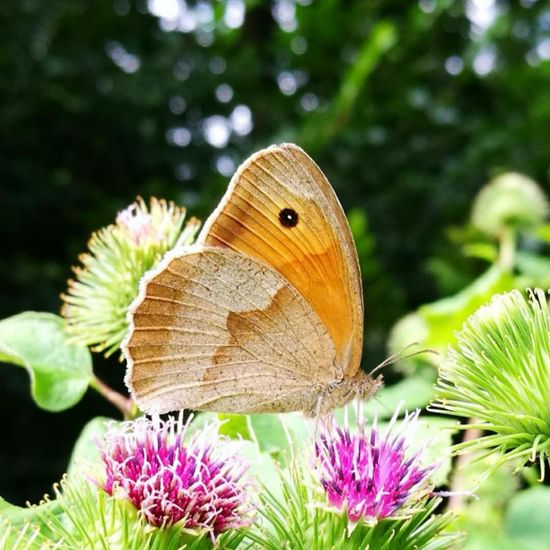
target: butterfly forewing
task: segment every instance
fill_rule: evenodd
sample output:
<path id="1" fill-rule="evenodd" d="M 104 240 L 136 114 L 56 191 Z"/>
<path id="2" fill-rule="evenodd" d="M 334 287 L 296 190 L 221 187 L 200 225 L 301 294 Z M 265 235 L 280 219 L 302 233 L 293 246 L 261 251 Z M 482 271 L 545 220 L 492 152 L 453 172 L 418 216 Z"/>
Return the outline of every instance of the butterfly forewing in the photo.
<path id="1" fill-rule="evenodd" d="M 362 347 L 363 327 L 363 311 L 361 281 L 356 251 L 346 217 L 330 184 L 318 167 L 305 152 L 295 145 L 286 144 L 271 147 L 253 156 L 240 167 L 219 206 L 206 223 L 197 242 L 207 245 L 236 251 L 259 260 L 275 269 L 306 299 L 326 327 L 335 345 L 337 365 L 345 377 L 353 376 L 359 368 Z"/>

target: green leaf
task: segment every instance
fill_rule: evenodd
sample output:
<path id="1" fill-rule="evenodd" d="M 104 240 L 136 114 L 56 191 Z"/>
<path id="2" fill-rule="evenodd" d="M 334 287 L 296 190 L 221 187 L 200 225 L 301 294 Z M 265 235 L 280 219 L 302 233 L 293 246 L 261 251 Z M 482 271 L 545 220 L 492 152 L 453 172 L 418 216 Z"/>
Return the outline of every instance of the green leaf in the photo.
<path id="1" fill-rule="evenodd" d="M 531 550 L 550 550 L 550 523 L 549 519 L 550 501 L 550 487 L 541 486 L 531 488 L 520 492 L 513 497 L 509 505 L 506 518 L 506 531 L 513 540 Z"/>
<path id="2" fill-rule="evenodd" d="M 498 249 L 494 243 L 484 242 L 475 242 L 464 245 L 462 250 L 464 255 L 467 257 L 478 258 L 492 263 L 498 260 Z"/>
<path id="3" fill-rule="evenodd" d="M 405 373 L 410 376 L 420 369 L 425 365 L 434 366 L 434 354 L 424 353 L 410 354 L 407 350 L 412 345 L 416 343 L 424 342 L 428 335 L 428 328 L 424 319 L 417 312 L 413 312 L 406 315 L 397 321 L 392 328 L 388 339 L 387 346 L 389 353 L 395 357 L 394 367 L 399 371 Z"/>
<path id="4" fill-rule="evenodd" d="M 222 413 L 215 415 L 223 422 L 219 429 L 219 433 L 227 436 L 233 439 L 237 438 L 241 438 L 249 440 L 251 439 L 249 428 L 246 416 L 237 414 L 225 414 Z"/>
<path id="5" fill-rule="evenodd" d="M 10 503 L 1 497 L 0 498 L 0 515 L 2 519 L 9 518 L 16 523 L 23 523 L 25 515 L 28 515 L 30 509 L 17 506 Z"/>
<path id="6" fill-rule="evenodd" d="M 515 542 L 500 533 L 488 532 L 484 532 L 480 530 L 469 534 L 464 550 L 534 550 L 530 547 L 520 546 Z"/>
<path id="7" fill-rule="evenodd" d="M 413 410 L 417 408 L 423 408 L 429 404 L 435 395 L 434 384 L 436 380 L 436 372 L 426 370 L 408 377 L 393 385 L 382 388 L 365 406 L 365 414 L 367 417 L 390 418 L 399 404 L 403 410 Z"/>
<path id="8" fill-rule="evenodd" d="M 534 286 L 544 288 L 550 286 L 550 258 L 529 252 L 523 251 L 518 251 L 516 254 L 516 266 L 522 274 L 529 279 L 526 286 Z"/>
<path id="9" fill-rule="evenodd" d="M 279 496 L 281 492 L 280 464 L 274 459 L 272 455 L 260 451 L 256 444 L 250 441 L 240 441 L 239 451 L 242 456 L 246 458 L 249 464 L 249 473 L 252 478 L 258 480 L 262 486 L 266 488 L 271 492 Z"/>
<path id="10" fill-rule="evenodd" d="M 2 520 L 8 520 L 13 525 L 20 526 L 27 522 L 36 518 L 38 513 L 38 509 L 48 509 L 53 512 L 57 509 L 57 505 L 55 501 L 47 501 L 36 506 L 28 507 L 22 507 L 14 505 L 10 503 L 1 497 L 0 498 L 0 516 Z"/>
<path id="11" fill-rule="evenodd" d="M 548 243 L 550 243 L 550 223 L 543 223 L 545 224 L 540 224 L 534 228 L 533 233 L 535 236 L 544 241 Z"/>
<path id="12" fill-rule="evenodd" d="M 86 347 L 70 343 L 65 332 L 65 323 L 61 317 L 47 313 L 25 312 L 6 319 L 0 322 L 0 361 L 14 364 L 26 368 L 31 379 L 31 390 L 33 399 L 39 407 L 52 412 L 62 411 L 77 404 L 84 394 L 93 375 L 91 355 Z"/>
<path id="13" fill-rule="evenodd" d="M 414 437 L 411 441 L 411 451 L 422 452 L 421 457 L 422 464 L 426 466 L 435 464 L 439 464 L 437 468 L 430 477 L 435 486 L 440 486 L 447 483 L 452 469 L 452 462 L 449 450 L 452 444 L 452 435 L 457 432 L 459 422 L 448 418 L 428 417 L 421 417 L 418 423 L 418 427 Z"/>
<path id="14" fill-rule="evenodd" d="M 73 448 L 70 459 L 67 473 L 69 478 L 72 478 L 77 472 L 81 472 L 83 466 L 98 463 L 100 458 L 100 454 L 97 448 L 96 442 L 101 439 L 106 432 L 109 424 L 116 421 L 106 417 L 96 417 L 89 421 L 82 430 Z"/>
<path id="15" fill-rule="evenodd" d="M 312 440 L 314 428 L 314 421 L 305 417 L 300 413 L 286 413 L 288 414 L 268 415 L 251 415 L 250 422 L 252 428 L 259 445 L 260 451 L 274 454 L 285 463 L 293 451 L 295 452 Z"/>
<path id="16" fill-rule="evenodd" d="M 481 306 L 489 302 L 492 296 L 515 288 L 515 282 L 512 274 L 494 265 L 467 287 L 455 295 L 421 307 L 417 310 L 425 321 L 428 332 L 426 339 L 420 343 L 431 348 L 446 349 L 448 345 L 456 343 L 455 332 L 459 330 L 468 317 L 472 314 Z"/>
<path id="17" fill-rule="evenodd" d="M 230 414 L 201 413 L 193 423 L 193 429 L 201 429 L 204 425 L 216 420 L 224 421 L 218 432 L 234 439 L 243 439 L 252 441 L 256 443 L 260 452 L 271 454 L 283 464 L 287 464 L 290 454 L 311 440 L 314 429 L 314 421 L 305 417 L 300 413 L 239 415 Z"/>
<path id="18" fill-rule="evenodd" d="M 511 273 L 502 269 L 498 265 L 494 265 L 477 279 L 461 291 L 454 295 L 420 307 L 416 312 L 410 313 L 395 324 L 390 335 L 389 348 L 392 353 L 397 353 L 401 351 L 408 345 L 416 343 L 423 347 L 442 352 L 446 351 L 447 347 L 456 343 L 455 333 L 460 330 L 466 319 L 481 306 L 489 302 L 493 295 L 514 289 L 519 284 Z M 424 354 L 404 359 L 397 359 L 398 368 L 407 373 L 413 373 L 421 364 L 438 364 L 437 355 Z"/>

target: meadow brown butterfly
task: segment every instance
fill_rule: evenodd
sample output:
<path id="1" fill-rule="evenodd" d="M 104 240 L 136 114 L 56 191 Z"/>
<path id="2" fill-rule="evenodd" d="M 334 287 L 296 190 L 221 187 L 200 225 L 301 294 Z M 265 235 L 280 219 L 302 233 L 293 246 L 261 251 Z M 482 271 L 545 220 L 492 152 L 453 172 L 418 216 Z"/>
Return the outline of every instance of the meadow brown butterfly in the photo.
<path id="1" fill-rule="evenodd" d="M 363 334 L 363 298 L 357 253 L 345 214 L 328 180 L 310 157 L 295 144 L 282 144 L 257 152 L 239 167 L 218 207 L 207 220 L 193 246 L 169 252 L 157 267 L 144 277 L 139 294 L 129 310 L 130 329 L 122 347 L 128 363 L 126 383 L 141 409 L 150 413 L 162 413 L 181 408 L 239 413 L 304 411 L 308 415 L 323 414 L 355 398 L 369 395 L 381 384 L 360 369 Z"/>

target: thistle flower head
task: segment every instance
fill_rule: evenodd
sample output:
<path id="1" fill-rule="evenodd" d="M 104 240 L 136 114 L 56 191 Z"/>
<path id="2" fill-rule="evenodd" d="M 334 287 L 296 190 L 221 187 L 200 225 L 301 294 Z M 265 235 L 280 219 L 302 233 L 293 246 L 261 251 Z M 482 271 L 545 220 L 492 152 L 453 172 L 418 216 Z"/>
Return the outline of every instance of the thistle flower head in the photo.
<path id="1" fill-rule="evenodd" d="M 474 203 L 472 214 L 472 223 L 480 230 L 490 235 L 498 237 L 506 228 L 524 228 L 542 222 L 548 213 L 548 202 L 544 193 L 537 183 L 531 179 L 521 174 L 510 172 L 497 177 L 481 189 Z"/>
<path id="2" fill-rule="evenodd" d="M 106 434 L 100 448 L 106 476 L 101 486 L 108 494 L 128 499 L 148 523 L 157 527 L 166 527 L 177 523 L 189 529 L 208 530 L 214 536 L 228 529 L 240 527 L 249 523 L 251 507 L 247 502 L 248 483 L 243 478 L 248 467 L 217 433 L 216 426 L 212 424 L 199 432 L 187 443 L 183 443 L 190 422 L 183 423 L 181 415 L 177 420 L 172 417 L 165 421 L 157 419 L 153 421 L 143 417 L 114 427 Z"/>
<path id="3" fill-rule="evenodd" d="M 191 219 L 182 230 L 186 210 L 165 201 L 152 198 L 148 207 L 140 197 L 135 202 L 118 214 L 115 224 L 110 225 L 93 234 L 88 244 L 89 251 L 79 257 L 83 267 L 74 268 L 75 280 L 69 280 L 67 294 L 61 295 L 64 302 L 62 313 L 66 319 L 69 332 L 75 342 L 93 346 L 94 351 L 106 351 L 106 355 L 110 355 L 118 349 L 127 329 L 126 313 L 130 304 L 137 294 L 139 283 L 144 273 L 153 267 L 165 252 L 178 245 L 190 244 L 198 229 L 198 220 Z"/>
<path id="4" fill-rule="evenodd" d="M 399 432 L 395 426 L 397 412 L 383 433 L 374 424 L 370 429 L 366 429 L 364 422 L 360 421 L 357 433 L 351 433 L 347 426 L 343 428 L 337 426 L 332 418 L 322 429 L 315 446 L 318 468 L 318 475 L 326 493 L 329 505 L 345 510 L 350 521 L 355 523 L 361 519 L 374 523 L 380 519 L 394 517 L 405 513 L 428 493 L 428 478 L 434 467 L 421 467 L 419 454 L 409 452 L 407 439 L 416 425 L 419 411 L 406 416 Z"/>
<path id="5" fill-rule="evenodd" d="M 538 460 L 543 475 L 546 461 L 550 458 L 550 315 L 544 291 L 535 289 L 526 300 L 518 290 L 495 296 L 489 304 L 481 307 L 465 323 L 457 338 L 457 345 L 451 348 L 440 369 L 437 385 L 437 400 L 432 406 L 432 411 L 478 420 L 462 427 L 478 427 L 488 435 L 455 446 L 455 451 L 482 450 L 498 457 L 497 465 L 508 459 L 522 463 Z"/>
<path id="6" fill-rule="evenodd" d="M 134 203 L 118 213 L 116 219 L 116 224 L 127 233 L 128 238 L 132 240 L 136 246 L 142 245 L 148 240 L 156 241 L 158 242 L 163 240 L 164 227 L 160 226 L 155 228 L 151 215 L 144 209 L 139 207 L 137 203 Z"/>

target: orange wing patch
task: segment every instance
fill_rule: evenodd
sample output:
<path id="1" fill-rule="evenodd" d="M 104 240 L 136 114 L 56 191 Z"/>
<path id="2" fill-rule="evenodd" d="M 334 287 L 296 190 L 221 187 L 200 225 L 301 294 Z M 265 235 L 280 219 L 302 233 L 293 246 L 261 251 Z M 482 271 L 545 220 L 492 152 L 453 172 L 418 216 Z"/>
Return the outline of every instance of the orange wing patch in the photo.
<path id="1" fill-rule="evenodd" d="M 231 249 L 259 260 L 277 270 L 297 289 L 316 312 L 327 328 L 335 345 L 337 364 L 346 376 L 353 376 L 358 370 L 362 351 L 363 319 L 362 291 L 358 263 L 354 244 L 344 213 L 330 185 L 318 167 L 300 148 L 290 145 L 270 148 L 251 158 L 236 174 L 218 208 L 207 221 L 198 240 L 206 245 Z"/>

